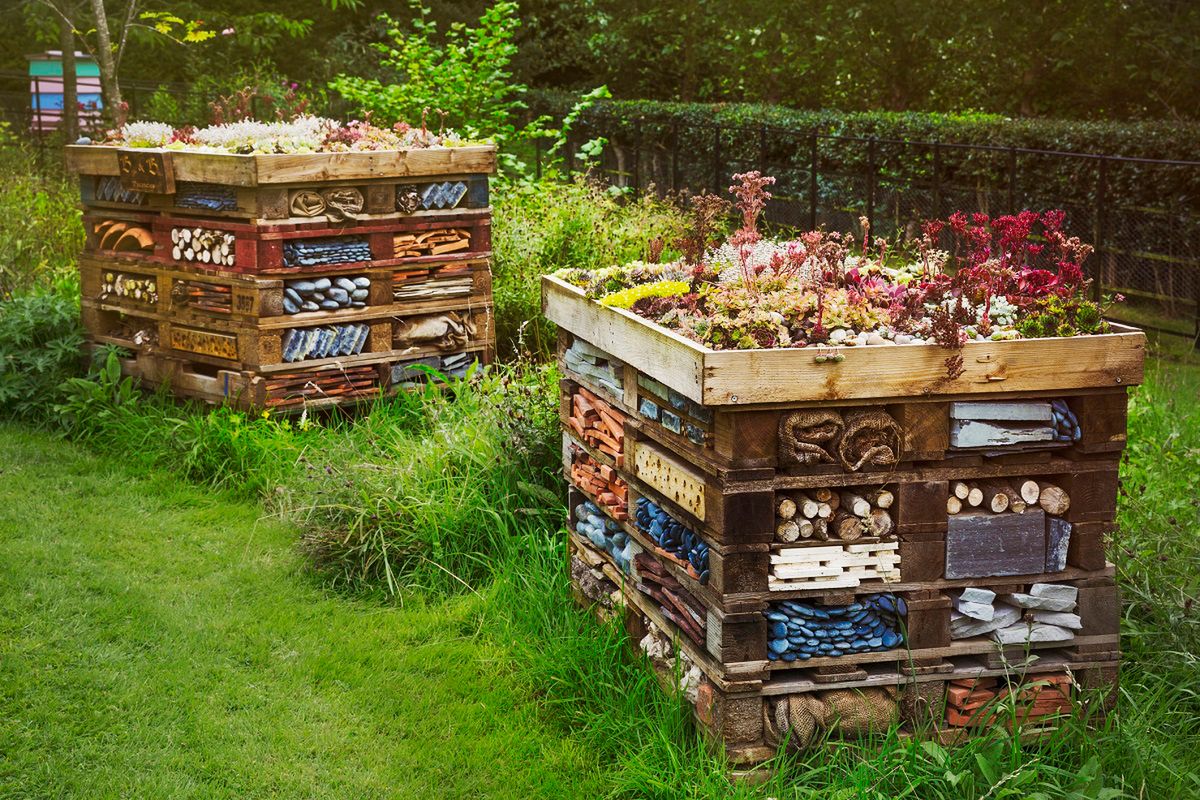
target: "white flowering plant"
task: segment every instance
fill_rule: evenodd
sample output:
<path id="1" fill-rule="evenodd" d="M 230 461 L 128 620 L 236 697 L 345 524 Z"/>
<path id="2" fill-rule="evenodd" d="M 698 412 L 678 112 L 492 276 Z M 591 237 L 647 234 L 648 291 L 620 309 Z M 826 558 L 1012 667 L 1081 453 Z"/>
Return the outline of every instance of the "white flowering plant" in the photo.
<path id="1" fill-rule="evenodd" d="M 365 121 L 352 121 L 344 124 L 332 119 L 305 115 L 289 121 L 271 121 L 244 120 L 198 128 L 174 128 L 168 124 L 148 121 L 131 122 L 108 134 L 103 144 L 130 147 L 162 147 L 178 150 L 240 154 L 286 154 L 416 149 L 459 146 L 466 143 L 453 131 L 434 132 L 424 126 L 416 127 L 401 122 L 390 128 L 382 128 Z"/>

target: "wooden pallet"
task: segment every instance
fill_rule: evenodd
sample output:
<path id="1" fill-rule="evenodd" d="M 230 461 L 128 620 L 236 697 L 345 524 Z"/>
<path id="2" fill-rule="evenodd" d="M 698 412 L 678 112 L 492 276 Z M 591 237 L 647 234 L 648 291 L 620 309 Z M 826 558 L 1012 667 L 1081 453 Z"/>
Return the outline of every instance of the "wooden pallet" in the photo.
<path id="1" fill-rule="evenodd" d="M 438 147 L 406 150 L 289 154 L 258 154 L 246 155 L 167 150 L 152 148 L 124 148 L 96 145 L 69 145 L 64 149 L 67 169 L 82 175 L 120 176 L 119 158 L 126 153 L 142 156 L 160 154 L 168 159 L 174 181 L 192 181 L 242 187 L 270 185 L 323 185 L 332 181 L 355 181 L 385 178 L 412 180 L 424 177 L 493 174 L 496 168 L 496 148 L 491 145 L 472 145 L 457 147 Z"/>
<path id="2" fill-rule="evenodd" d="M 367 319 L 385 314 L 403 315 L 441 312 L 463 307 L 486 308 L 491 304 L 491 274 L 487 259 L 461 260 L 432 264 L 417 271 L 394 267 L 375 267 L 356 271 L 332 270 L 332 276 L 365 277 L 372 281 L 366 307 L 288 314 L 284 311 L 284 290 L 291 278 L 180 268 L 151 261 L 137 262 L 84 255 L 79 259 L 82 299 L 106 310 L 153 316 L 229 332 L 249 324 L 262 330 Z M 396 291 L 402 286 L 411 291 L 449 279 L 467 282 L 466 291 L 441 298 L 409 300 L 396 298 Z M 104 290 L 118 276 L 151 281 L 158 287 L 155 302 Z M 306 280 L 324 276 L 316 270 L 302 277 Z"/>
<path id="3" fill-rule="evenodd" d="M 953 381 L 946 376 L 945 354 L 934 346 L 875 346 L 835 348 L 846 358 L 841 362 L 815 364 L 818 348 L 730 351 L 713 351 L 625 310 L 605 307 L 587 298 L 582 291 L 551 275 L 543 278 L 543 308 L 547 318 L 694 401 L 706 406 L 751 405 L 778 403 L 812 404 L 851 399 L 945 398 L 962 394 L 989 394 L 1122 387 L 1142 382 L 1146 337 L 1139 331 L 1115 324 L 1113 334 L 1056 339 L 1031 339 L 1000 342 L 971 342 L 963 347 L 964 373 Z"/>
<path id="4" fill-rule="evenodd" d="M 85 213 L 84 223 L 87 233 L 85 252 L 115 260 L 151 261 L 194 270 L 256 274 L 317 274 L 385 266 L 415 266 L 455 260 L 473 261 L 491 256 L 490 212 L 485 210 L 459 212 L 435 218 L 371 219 L 336 225 L 321 221 L 311 222 L 257 224 L 221 219 L 213 220 L 156 215 L 138 211 Z M 339 239 L 348 237 L 364 240 L 370 248 L 371 260 L 310 266 L 289 266 L 285 261 L 284 242 Z M 174 258 L 172 230 L 197 228 L 233 238 L 232 265 Z M 469 240 L 467 248 L 448 253 L 397 257 L 394 240 L 397 235 L 425 235 L 446 230 L 465 230 Z M 123 252 L 102 248 L 97 227 L 111 221 L 149 228 L 154 236 L 154 249 Z"/>

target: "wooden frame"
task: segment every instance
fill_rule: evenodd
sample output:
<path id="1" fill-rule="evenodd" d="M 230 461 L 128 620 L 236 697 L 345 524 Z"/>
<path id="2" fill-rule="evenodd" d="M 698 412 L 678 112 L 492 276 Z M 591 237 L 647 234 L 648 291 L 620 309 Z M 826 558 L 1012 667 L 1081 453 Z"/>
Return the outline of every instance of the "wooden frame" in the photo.
<path id="1" fill-rule="evenodd" d="M 948 379 L 945 362 L 949 352 L 935 345 L 885 345 L 854 347 L 717 351 L 702 346 L 625 310 L 605 307 L 587 298 L 583 291 L 553 276 L 542 278 L 543 311 L 550 320 L 696 402 L 708 406 L 738 406 L 780 403 L 827 403 L 831 401 L 920 397 L 932 399 L 967 394 L 991 394 L 1127 386 L 1141 383 L 1146 344 L 1143 332 L 1114 324 L 1114 333 L 1081 337 L 968 343 L 962 350 L 964 373 L 956 379 Z M 814 363 L 814 355 L 835 352 L 846 355 L 841 363 Z"/>
<path id="2" fill-rule="evenodd" d="M 496 148 L 491 145 L 468 145 L 460 147 L 436 147 L 407 150 L 288 154 L 258 154 L 246 155 L 151 148 L 124 148 L 101 145 L 69 145 L 65 148 L 67 169 L 83 174 L 109 176 L 119 175 L 119 155 L 124 151 L 140 154 L 160 152 L 171 154 L 175 181 L 189 181 L 247 187 L 274 184 L 324 183 L 336 180 L 359 180 L 471 174 L 494 174 L 496 170 Z"/>

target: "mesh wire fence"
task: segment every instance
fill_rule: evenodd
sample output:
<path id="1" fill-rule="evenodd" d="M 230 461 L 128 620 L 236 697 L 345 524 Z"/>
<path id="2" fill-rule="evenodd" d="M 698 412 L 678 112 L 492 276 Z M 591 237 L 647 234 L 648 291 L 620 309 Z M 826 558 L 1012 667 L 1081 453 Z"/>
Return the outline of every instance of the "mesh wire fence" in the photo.
<path id="1" fill-rule="evenodd" d="M 1200 162 L 1132 159 L 1116 156 L 914 141 L 876 140 L 756 126 L 685 125 L 671 119 L 643 119 L 633 123 L 600 115 L 575 129 L 573 144 L 603 136 L 608 144 L 595 171 L 603 181 L 639 192 L 714 191 L 726 197 L 732 174 L 757 169 L 776 178 L 765 222 L 787 228 L 820 227 L 858 232 L 861 218 L 867 217 L 875 235 L 915 234 L 925 219 L 945 216 L 957 210 L 1002 214 L 1025 209 L 1067 211 L 1067 232 L 1096 246 L 1088 266 L 1099 293 L 1122 293 L 1153 317 L 1148 326 L 1143 315 L 1138 324 L 1196 338 L 1200 331 Z M 1120 318 L 1120 304 L 1111 313 Z"/>

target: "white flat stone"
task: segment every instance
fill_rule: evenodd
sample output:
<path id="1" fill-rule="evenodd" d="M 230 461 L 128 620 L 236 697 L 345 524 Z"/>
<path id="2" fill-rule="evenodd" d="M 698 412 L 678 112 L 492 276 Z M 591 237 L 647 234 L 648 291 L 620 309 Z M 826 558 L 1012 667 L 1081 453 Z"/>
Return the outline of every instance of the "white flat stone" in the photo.
<path id="1" fill-rule="evenodd" d="M 996 596 L 995 592 L 984 588 L 968 587 L 963 589 L 958 599 L 965 602 L 983 604 L 990 604 L 995 600 Z"/>
<path id="2" fill-rule="evenodd" d="M 981 603 L 965 602 L 960 599 L 954 601 L 954 608 L 963 615 L 970 618 L 983 621 L 991 621 L 995 614 L 993 605 L 990 603 Z"/>
<path id="3" fill-rule="evenodd" d="M 1002 603 L 993 606 L 994 612 L 993 618 L 987 621 L 973 619 L 952 611 L 951 616 L 951 638 L 956 639 L 968 638 L 986 634 L 1012 625 L 1020 620 L 1022 613 L 1020 609 Z"/>
<path id="4" fill-rule="evenodd" d="M 1061 612 L 1073 611 L 1076 605 L 1075 599 L 1061 599 L 1049 597 L 1040 597 L 1028 594 L 1018 593 L 1007 596 L 1008 601 L 1020 607 L 1028 609 Z"/>
<path id="5" fill-rule="evenodd" d="M 1031 586 L 1029 593 L 1032 596 L 1042 598 L 1049 598 L 1069 600 L 1073 603 L 1077 601 L 1078 593 L 1077 587 L 1065 584 L 1039 583 Z"/>
<path id="6" fill-rule="evenodd" d="M 1038 622 L 1075 630 L 1079 630 L 1082 628 L 1081 617 L 1077 614 L 1064 612 L 1036 611 L 1033 614 L 1034 621 Z"/>
<path id="7" fill-rule="evenodd" d="M 992 636 L 999 642 L 1006 645 L 1015 644 L 1056 642 L 1073 640 L 1074 636 L 1072 631 L 1058 626 L 1035 622 L 1030 624 L 1023 622 L 1018 623 L 995 631 Z"/>

